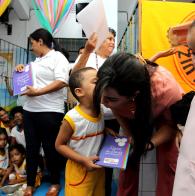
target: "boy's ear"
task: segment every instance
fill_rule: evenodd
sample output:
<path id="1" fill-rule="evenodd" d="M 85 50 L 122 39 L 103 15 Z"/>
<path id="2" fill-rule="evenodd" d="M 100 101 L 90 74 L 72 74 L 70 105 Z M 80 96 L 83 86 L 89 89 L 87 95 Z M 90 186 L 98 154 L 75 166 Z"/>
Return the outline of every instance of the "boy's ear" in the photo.
<path id="1" fill-rule="evenodd" d="M 40 45 L 43 45 L 43 41 L 44 40 L 40 39 L 39 40 Z"/>
<path id="2" fill-rule="evenodd" d="M 82 97 L 84 94 L 83 90 L 81 89 L 83 88 L 75 88 L 75 90 L 74 90 L 76 95 L 78 96 L 76 97 Z"/>

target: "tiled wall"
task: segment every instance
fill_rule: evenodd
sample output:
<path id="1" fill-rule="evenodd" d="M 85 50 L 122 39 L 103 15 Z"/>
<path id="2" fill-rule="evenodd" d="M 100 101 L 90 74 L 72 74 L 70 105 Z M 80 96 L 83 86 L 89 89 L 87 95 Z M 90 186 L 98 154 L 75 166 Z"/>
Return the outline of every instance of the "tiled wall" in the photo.
<path id="1" fill-rule="evenodd" d="M 139 196 L 155 196 L 156 184 L 156 177 L 157 173 L 156 166 L 156 151 L 154 150 L 150 152 L 148 152 L 146 157 L 142 158 L 142 160 L 140 164 L 140 172 L 139 189 Z"/>
<path id="2" fill-rule="evenodd" d="M 154 150 L 152 151 L 147 153 L 147 156 L 143 158 L 142 159 L 140 163 L 139 184 L 139 195 L 137 196 L 155 196 L 156 184 L 156 174 L 157 176 L 156 167 L 156 151 Z M 114 169 L 112 185 L 112 196 L 116 196 L 118 180 L 119 171 L 118 169 Z"/>

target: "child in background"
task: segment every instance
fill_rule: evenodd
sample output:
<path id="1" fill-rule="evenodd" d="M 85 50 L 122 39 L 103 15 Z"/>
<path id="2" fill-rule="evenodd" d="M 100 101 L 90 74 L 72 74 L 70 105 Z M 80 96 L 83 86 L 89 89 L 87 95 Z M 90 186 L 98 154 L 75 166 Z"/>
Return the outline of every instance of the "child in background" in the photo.
<path id="1" fill-rule="evenodd" d="M 5 128 L 8 136 L 8 143 L 10 139 L 11 138 L 9 138 L 11 130 L 15 125 L 15 124 L 14 120 L 10 118 L 8 113 L 4 108 L 0 107 L 0 126 L 1 128 Z"/>
<path id="2" fill-rule="evenodd" d="M 19 144 L 15 144 L 11 146 L 10 145 L 9 152 L 10 160 L 11 164 L 9 178 L 9 182 L 7 183 L 11 184 L 24 183 L 26 182 L 27 175 L 26 174 L 26 164 L 25 153 L 25 149 L 23 145 Z"/>
<path id="3" fill-rule="evenodd" d="M 24 146 L 21 144 L 15 144 L 10 146 L 9 150 L 10 166 L 7 170 L 2 180 L 2 186 L 9 177 L 8 184 L 10 184 L 11 185 L 21 183 L 26 183 L 27 176 L 26 171 L 26 154 Z M 36 179 L 36 185 L 34 186 L 39 186 L 41 183 L 41 174 L 38 172 Z"/>
<path id="4" fill-rule="evenodd" d="M 99 150 L 104 134 L 104 120 L 102 115 L 97 113 L 93 105 L 93 94 L 97 78 L 96 77 L 97 71 L 93 68 L 87 67 L 74 72 L 70 77 L 69 82 L 69 86 L 71 91 L 75 98 L 79 101 L 79 105 L 78 105 L 68 112 L 65 116 L 62 124 L 55 144 L 57 151 L 65 157 L 69 157 L 66 165 L 65 194 L 67 196 L 78 196 L 76 195 L 84 196 L 88 195 L 89 196 L 98 195 L 105 196 L 105 186 L 104 188 L 105 178 L 104 169 L 94 163 L 98 159 L 97 154 Z"/>
<path id="5" fill-rule="evenodd" d="M 5 175 L 7 171 L 8 165 L 9 167 L 9 163 L 8 146 L 8 136 L 5 128 L 0 128 L 0 188 L 3 184 L 3 178 Z"/>
<path id="6" fill-rule="evenodd" d="M 21 106 L 17 106 L 15 107 L 10 111 L 10 115 L 12 116 L 14 121 L 16 125 L 12 128 L 10 136 L 11 136 L 11 144 L 17 144 L 15 143 L 22 144 L 26 149 L 26 145 L 24 133 L 24 127 L 23 112 L 23 108 Z"/>

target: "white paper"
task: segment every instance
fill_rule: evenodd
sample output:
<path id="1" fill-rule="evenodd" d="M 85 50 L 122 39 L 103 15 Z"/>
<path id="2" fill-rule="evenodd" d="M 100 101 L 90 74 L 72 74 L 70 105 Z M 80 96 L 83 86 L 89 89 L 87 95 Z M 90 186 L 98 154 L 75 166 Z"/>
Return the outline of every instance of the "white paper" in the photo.
<path id="1" fill-rule="evenodd" d="M 194 97 L 191 103 L 191 106 L 189 112 L 184 129 L 184 131 L 181 143 L 180 150 L 180 154 L 181 154 L 187 158 L 187 159 L 192 160 L 195 162 L 195 97 Z"/>
<path id="2" fill-rule="evenodd" d="M 77 18 L 83 29 L 88 39 L 92 34 L 92 33 L 96 32 L 98 37 L 96 48 L 97 50 L 99 47 L 106 38 L 107 38 L 108 34 L 108 27 L 103 2 L 102 0 L 94 0 L 88 4 L 84 9 L 77 14 Z"/>
<path id="3" fill-rule="evenodd" d="M 172 196 L 191 196 L 195 195 L 194 177 L 195 175 L 195 97 L 194 97 L 191 103 L 190 111 L 189 112 L 184 130 L 183 136 L 181 142 L 179 156 L 178 158 L 176 171 L 174 183 L 173 192 Z"/>

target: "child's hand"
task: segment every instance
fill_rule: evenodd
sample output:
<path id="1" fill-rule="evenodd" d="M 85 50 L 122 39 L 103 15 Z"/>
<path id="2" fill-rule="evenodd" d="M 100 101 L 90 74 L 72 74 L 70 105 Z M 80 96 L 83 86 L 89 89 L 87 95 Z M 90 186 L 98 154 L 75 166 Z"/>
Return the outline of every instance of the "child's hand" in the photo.
<path id="1" fill-rule="evenodd" d="M 10 180 L 9 180 L 8 184 L 10 185 L 17 184 L 18 183 L 16 179 L 12 179 Z"/>
<path id="2" fill-rule="evenodd" d="M 4 176 L 6 173 L 6 169 L 0 168 L 0 176 Z"/>
<path id="3" fill-rule="evenodd" d="M 92 170 L 97 169 L 102 168 L 102 167 L 95 164 L 94 162 L 98 160 L 99 160 L 98 156 L 89 156 L 91 157 L 86 157 L 83 163 L 84 166 L 86 167 L 87 171 L 94 171 Z"/>
<path id="4" fill-rule="evenodd" d="M 174 46 L 173 48 L 171 48 L 167 50 L 159 52 L 159 58 L 164 57 L 166 57 L 174 54 L 178 51 L 177 50 Z"/>

